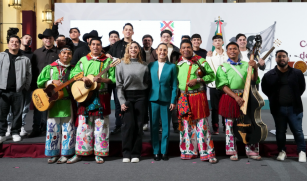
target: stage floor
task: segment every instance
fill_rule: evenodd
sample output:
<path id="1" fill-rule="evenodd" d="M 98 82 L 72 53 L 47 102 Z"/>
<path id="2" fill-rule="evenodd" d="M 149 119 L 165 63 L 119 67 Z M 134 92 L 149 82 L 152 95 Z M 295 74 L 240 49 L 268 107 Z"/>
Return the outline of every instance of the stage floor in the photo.
<path id="1" fill-rule="evenodd" d="M 273 129 L 275 129 L 275 124 L 272 116 L 270 112 L 270 110 L 262 110 L 261 115 L 262 113 L 262 118 L 263 122 L 268 125 L 267 126 L 269 131 Z M 41 136 L 34 138 L 28 138 L 24 136 L 22 141 L 18 143 L 21 143 L 19 144 L 26 143 L 45 143 L 45 135 L 41 135 Z M 30 133 L 32 129 L 33 117 L 33 111 L 30 111 L 26 118 L 26 123 L 25 128 L 28 133 Z M 221 117 L 220 120 L 220 134 L 218 135 L 212 135 L 213 140 L 214 142 L 219 141 L 225 141 L 225 133 L 222 131 L 223 129 L 221 121 Z M 170 127 L 171 127 L 169 142 L 179 142 L 179 135 L 178 133 L 174 133 L 173 131 L 172 124 Z M 115 120 L 114 111 L 113 109 L 112 112 L 110 116 L 110 131 L 114 128 L 115 124 Z M 144 131 L 143 142 L 151 142 L 150 133 L 150 131 Z M 121 137 L 120 133 L 115 135 L 110 135 L 110 140 L 111 142 L 116 141 L 121 141 Z M 268 136 L 264 142 L 276 142 L 275 135 L 269 133 L 268 132 Z M 4 144 L 13 143 L 12 138 L 10 135 L 5 142 L 4 143 Z M 289 139 L 288 141 L 287 139 L 287 144 L 293 144 L 294 140 Z M 209 117 L 209 122 L 211 131 L 212 131 L 211 122 L 211 117 Z M 289 128 L 288 129 L 288 134 L 292 134 Z"/>

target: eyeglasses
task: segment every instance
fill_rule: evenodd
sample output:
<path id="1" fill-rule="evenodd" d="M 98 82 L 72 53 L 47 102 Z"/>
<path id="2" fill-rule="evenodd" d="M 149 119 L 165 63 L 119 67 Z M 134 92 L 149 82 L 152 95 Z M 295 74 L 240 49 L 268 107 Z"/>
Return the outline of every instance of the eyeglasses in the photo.
<path id="1" fill-rule="evenodd" d="M 62 42 L 66 42 L 66 40 L 57 40 L 55 41 Z"/>

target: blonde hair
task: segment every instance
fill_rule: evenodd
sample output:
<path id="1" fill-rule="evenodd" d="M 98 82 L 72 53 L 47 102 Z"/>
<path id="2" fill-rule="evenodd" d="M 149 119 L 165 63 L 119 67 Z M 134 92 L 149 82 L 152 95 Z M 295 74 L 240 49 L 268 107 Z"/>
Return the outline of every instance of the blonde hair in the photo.
<path id="1" fill-rule="evenodd" d="M 142 64 L 143 64 L 142 58 L 141 55 L 141 49 L 138 43 L 134 41 L 131 41 L 133 42 L 127 44 L 127 48 L 126 46 L 124 57 L 123 60 L 125 64 L 130 64 L 130 59 L 131 57 L 129 53 L 130 46 L 134 43 L 137 44 L 138 48 L 139 48 L 139 52 L 137 56 L 138 62 Z"/>

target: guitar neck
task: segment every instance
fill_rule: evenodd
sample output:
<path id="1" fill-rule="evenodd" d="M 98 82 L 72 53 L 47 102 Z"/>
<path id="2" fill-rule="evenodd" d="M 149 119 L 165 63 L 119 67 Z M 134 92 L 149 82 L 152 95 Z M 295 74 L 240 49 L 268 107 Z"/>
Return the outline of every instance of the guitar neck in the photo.
<path id="1" fill-rule="evenodd" d="M 54 91 L 56 92 L 62 89 L 72 83 L 75 79 L 73 78 L 69 80 L 64 83 L 60 86 L 55 88 Z"/>
<path id="2" fill-rule="evenodd" d="M 274 45 L 266 54 L 262 59 L 265 60 L 271 53 L 275 48 Z"/>
<path id="3" fill-rule="evenodd" d="M 111 68 L 109 64 L 104 70 L 99 73 L 96 77 L 100 77 L 104 74 Z"/>

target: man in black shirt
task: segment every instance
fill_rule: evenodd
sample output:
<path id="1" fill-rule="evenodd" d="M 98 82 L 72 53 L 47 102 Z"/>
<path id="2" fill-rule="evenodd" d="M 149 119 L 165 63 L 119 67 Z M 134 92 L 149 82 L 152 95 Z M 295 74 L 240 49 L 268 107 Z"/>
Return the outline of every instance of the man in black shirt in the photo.
<path id="1" fill-rule="evenodd" d="M 120 37 L 118 32 L 115 30 L 113 30 L 109 32 L 109 42 L 110 44 L 106 47 L 103 48 L 104 53 L 108 52 L 112 46 L 113 45 L 118 41 L 119 41 L 120 38 L 118 37 Z"/>
<path id="2" fill-rule="evenodd" d="M 37 89 L 37 84 L 36 84 L 38 76 L 44 67 L 58 59 L 59 59 L 58 55 L 59 51 L 54 45 L 54 38 L 51 29 L 46 29 L 43 33 L 38 35 L 38 39 L 42 39 L 43 43 L 43 47 L 40 48 L 34 51 L 33 56 L 33 74 L 32 79 L 31 90 L 33 90 Z M 33 129 L 29 136 L 27 137 L 36 137 L 40 135 L 42 131 L 46 131 L 47 111 L 41 112 L 34 108 L 33 123 Z"/>
<path id="3" fill-rule="evenodd" d="M 200 56 L 205 59 L 206 59 L 207 53 L 208 52 L 204 49 L 201 49 L 200 46 L 202 44 L 202 40 L 200 35 L 198 34 L 193 34 L 191 38 L 191 41 L 193 46 L 193 50 L 195 54 Z"/>
<path id="4" fill-rule="evenodd" d="M 132 35 L 134 34 L 133 27 L 131 23 L 126 23 L 123 28 L 123 32 L 122 33 L 124 34 L 124 38 L 116 42 L 109 50 L 106 55 L 106 56 L 110 58 L 114 57 L 119 58 L 123 58 L 125 53 L 126 45 L 131 42 L 132 42 Z"/>
<path id="5" fill-rule="evenodd" d="M 24 104 L 22 114 L 22 125 L 20 133 L 20 136 L 24 136 L 28 134 L 24 128 L 26 116 L 30 109 L 31 97 L 31 90 L 24 90 L 23 92 Z M 32 62 L 33 52 L 32 54 L 31 48 L 32 38 L 30 35 L 26 34 L 22 36 L 21 41 L 20 49 L 19 51 L 25 56 L 29 58 L 31 62 L 31 66 L 33 67 Z M 13 114 L 11 109 L 7 119 L 8 121 L 8 128 L 6 134 L 6 136 L 9 136 L 11 133 L 11 123 L 13 120 Z"/>
<path id="6" fill-rule="evenodd" d="M 14 142 L 21 141 L 21 137 L 19 135 L 22 124 L 22 112 L 24 103 L 23 96 L 23 91 L 26 90 L 28 91 L 30 87 L 31 77 L 31 64 L 30 60 L 19 51 L 21 42 L 18 36 L 11 36 L 8 40 L 8 49 L 4 52 L 0 52 L 0 60 L 1 64 L 0 69 L 0 109 L 0 144 L 6 140 L 5 134 L 7 130 L 7 117 L 11 107 L 13 116 L 12 124 L 11 128 L 12 136 Z"/>
<path id="7" fill-rule="evenodd" d="M 129 23 L 126 23 L 123 28 L 123 30 L 124 38 L 120 40 L 113 44 L 107 53 L 106 56 L 110 58 L 114 57 L 119 58 L 123 58 L 125 53 L 126 45 L 132 41 L 132 36 L 134 33 L 133 29 L 133 25 Z M 114 95 L 115 109 L 115 115 L 116 119 L 115 124 L 116 125 L 114 130 L 111 131 L 111 134 L 116 134 L 120 132 L 121 132 L 121 122 L 120 117 L 121 109 L 120 104 L 117 97 L 116 90 Z"/>
<path id="8" fill-rule="evenodd" d="M 295 141 L 297 145 L 297 150 L 299 154 L 299 162 L 306 162 L 306 146 L 303 132 L 302 127 L 303 107 L 301 97 L 305 90 L 305 79 L 303 74 L 301 70 L 295 69 L 289 66 L 288 63 L 289 60 L 287 51 L 280 50 L 276 52 L 276 60 L 277 64 L 274 69 L 271 70 L 265 74 L 262 80 L 262 84 L 261 84 L 263 93 L 267 95 L 269 99 L 270 105 L 271 115 L 272 113 L 275 122 L 276 132 L 276 138 L 279 154 L 277 160 L 283 161 L 286 157 L 286 136 L 287 124 L 289 124 L 291 130 L 294 136 Z"/>
<path id="9" fill-rule="evenodd" d="M 74 52 L 73 57 L 71 61 L 71 65 L 76 65 L 79 60 L 84 56 L 85 56 L 92 51 L 90 50 L 89 46 L 90 40 L 93 38 L 99 38 L 99 39 L 103 38 L 98 36 L 98 32 L 95 30 L 93 30 L 89 33 L 85 33 L 83 36 L 83 40 L 89 44 L 87 46 L 83 46 L 79 48 Z"/>
<path id="10" fill-rule="evenodd" d="M 72 28 L 70 28 L 69 33 L 70 38 L 74 46 L 74 51 L 83 46 L 87 46 L 86 40 L 85 42 L 81 41 L 79 37 L 80 37 L 80 30 L 76 27 Z M 54 23 L 52 27 L 52 31 L 54 38 L 56 38 L 60 35 L 58 31 L 58 26 L 60 23 L 61 25 L 64 18 L 63 17 L 58 19 L 54 22 Z M 67 39 L 69 39 L 68 37 Z"/>

